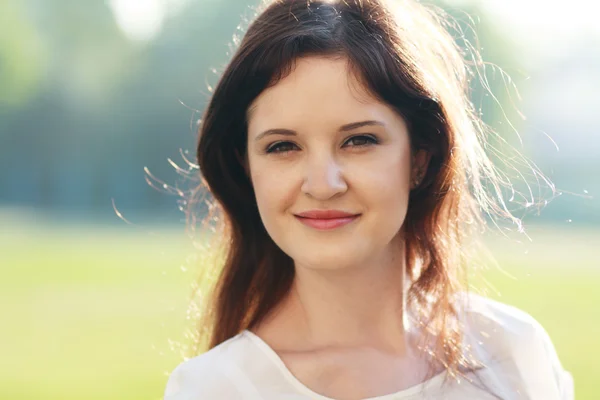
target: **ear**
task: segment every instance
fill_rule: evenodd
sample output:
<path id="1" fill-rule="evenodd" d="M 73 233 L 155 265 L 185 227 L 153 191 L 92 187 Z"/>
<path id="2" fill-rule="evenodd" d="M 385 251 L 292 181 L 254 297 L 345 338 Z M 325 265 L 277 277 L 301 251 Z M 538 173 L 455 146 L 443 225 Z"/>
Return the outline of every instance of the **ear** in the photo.
<path id="1" fill-rule="evenodd" d="M 427 171 L 428 166 L 431 158 L 431 153 L 425 150 L 421 149 L 413 152 L 411 162 L 411 189 L 417 188 L 422 181 Z"/>

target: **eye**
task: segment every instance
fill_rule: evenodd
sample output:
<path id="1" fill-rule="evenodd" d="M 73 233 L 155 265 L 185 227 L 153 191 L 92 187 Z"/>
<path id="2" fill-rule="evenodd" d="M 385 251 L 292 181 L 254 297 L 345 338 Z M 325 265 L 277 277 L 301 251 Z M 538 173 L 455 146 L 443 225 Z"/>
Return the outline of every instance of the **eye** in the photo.
<path id="1" fill-rule="evenodd" d="M 289 151 L 292 151 L 294 146 L 296 146 L 296 145 L 290 142 L 277 142 L 267 147 L 266 152 L 267 153 L 285 153 Z"/>
<path id="2" fill-rule="evenodd" d="M 352 143 L 347 147 L 365 147 L 379 143 L 378 139 L 372 135 L 356 135 L 348 139 L 344 144 Z M 277 154 L 283 154 L 291 151 L 295 151 L 298 147 L 294 143 L 285 141 L 276 142 L 268 146 L 265 151 L 268 154 L 274 153 Z"/>
<path id="3" fill-rule="evenodd" d="M 356 135 L 347 140 L 346 143 L 354 143 L 349 147 L 364 147 L 372 145 L 377 144 L 379 143 L 377 138 L 375 136 L 369 135 Z"/>

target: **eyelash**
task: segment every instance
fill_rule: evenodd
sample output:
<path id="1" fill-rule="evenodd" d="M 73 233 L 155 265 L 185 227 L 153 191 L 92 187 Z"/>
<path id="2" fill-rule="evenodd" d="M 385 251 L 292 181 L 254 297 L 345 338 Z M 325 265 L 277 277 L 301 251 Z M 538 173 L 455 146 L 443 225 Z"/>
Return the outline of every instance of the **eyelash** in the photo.
<path id="1" fill-rule="evenodd" d="M 270 145 L 266 148 L 266 153 L 270 154 L 272 153 L 279 154 L 286 153 L 293 150 L 285 150 L 281 151 L 277 150 L 288 145 L 296 145 L 291 142 L 287 141 L 280 141 L 282 142 L 277 142 Z M 357 139 L 367 139 L 366 143 L 358 145 L 354 145 L 350 147 L 366 147 L 377 144 L 379 143 L 378 139 L 372 135 L 356 135 L 349 138 L 346 143 L 352 140 Z"/>

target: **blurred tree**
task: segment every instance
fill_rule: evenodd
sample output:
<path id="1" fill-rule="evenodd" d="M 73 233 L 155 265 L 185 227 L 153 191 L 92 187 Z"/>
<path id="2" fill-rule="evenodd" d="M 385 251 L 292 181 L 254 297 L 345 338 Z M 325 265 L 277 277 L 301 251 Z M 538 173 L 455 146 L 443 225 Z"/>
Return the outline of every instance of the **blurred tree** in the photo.
<path id="1" fill-rule="evenodd" d="M 129 40 L 116 23 L 113 11 L 106 3 L 93 0 L 53 0 L 5 0 L 0 6 L 3 22 L 0 26 L 0 99 L 8 106 L 0 108 L 0 202 L 33 205 L 54 208 L 112 211 L 111 198 L 127 210 L 176 209 L 176 199 L 149 188 L 143 178 L 143 166 L 167 183 L 174 184 L 178 178 L 167 158 L 179 159 L 179 149 L 194 149 L 196 124 L 215 84 L 230 56 L 234 34 L 241 35 L 259 0 L 189 1 L 165 18 L 160 35 L 149 41 Z M 472 87 L 472 98 L 476 108 L 481 108 L 484 120 L 511 142 L 516 142 L 514 132 L 505 121 L 519 124 L 516 97 L 505 77 L 491 64 L 497 64 L 517 79 L 521 78 L 518 58 L 505 43 L 503 33 L 494 28 L 475 0 L 454 7 L 446 0 L 433 0 L 432 4 L 441 6 L 454 18 L 449 23 L 457 42 L 465 48 L 470 46 L 482 54 L 486 65 L 466 50 L 465 57 L 479 66 Z M 491 94 L 495 95 L 502 108 L 497 104 Z"/>
<path id="2" fill-rule="evenodd" d="M 0 89 L 0 105 L 15 107 L 28 101 L 35 93 L 45 74 L 44 63 L 47 52 L 36 28 L 28 15 L 25 2 L 17 0 L 3 0 L 0 4 Z"/>

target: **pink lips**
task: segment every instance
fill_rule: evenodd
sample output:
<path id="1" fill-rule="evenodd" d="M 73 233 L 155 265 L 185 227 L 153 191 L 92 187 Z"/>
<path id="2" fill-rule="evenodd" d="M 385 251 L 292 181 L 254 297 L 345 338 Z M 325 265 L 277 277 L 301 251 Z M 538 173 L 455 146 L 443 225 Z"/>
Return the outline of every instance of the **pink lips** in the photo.
<path id="1" fill-rule="evenodd" d="M 357 219 L 360 215 L 337 210 L 310 210 L 302 213 L 294 214 L 299 221 L 308 226 L 321 230 L 331 230 L 347 224 Z"/>

